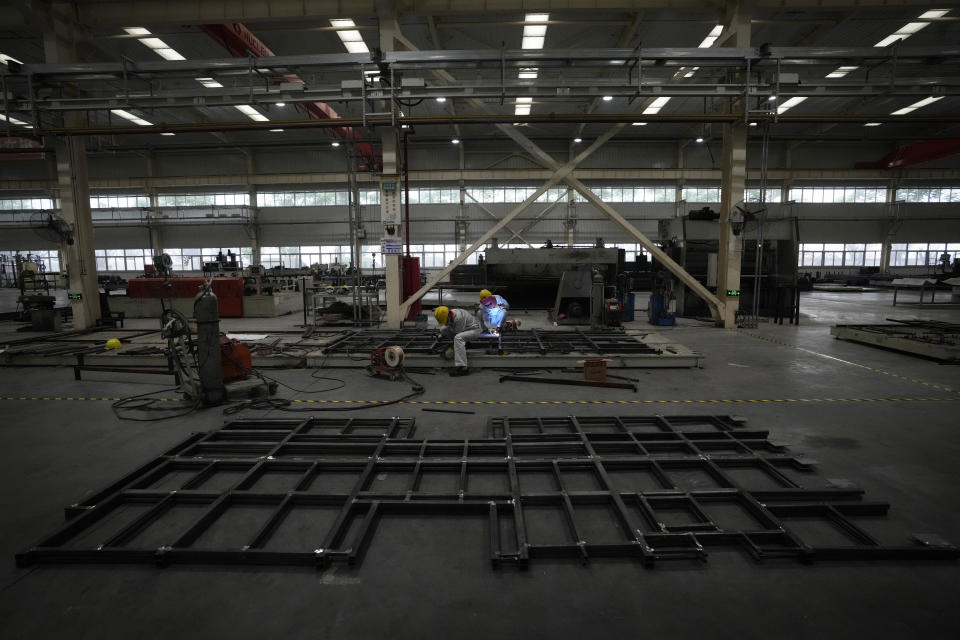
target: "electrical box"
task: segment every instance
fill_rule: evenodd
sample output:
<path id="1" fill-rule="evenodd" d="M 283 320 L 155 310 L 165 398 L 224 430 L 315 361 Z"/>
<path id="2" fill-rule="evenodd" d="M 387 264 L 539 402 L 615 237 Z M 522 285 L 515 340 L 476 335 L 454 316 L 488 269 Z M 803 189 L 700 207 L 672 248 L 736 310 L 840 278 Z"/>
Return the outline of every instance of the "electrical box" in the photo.
<path id="1" fill-rule="evenodd" d="M 400 226 L 400 197 L 399 180 L 397 176 L 385 176 L 380 180 L 381 221 L 384 226 Z"/>

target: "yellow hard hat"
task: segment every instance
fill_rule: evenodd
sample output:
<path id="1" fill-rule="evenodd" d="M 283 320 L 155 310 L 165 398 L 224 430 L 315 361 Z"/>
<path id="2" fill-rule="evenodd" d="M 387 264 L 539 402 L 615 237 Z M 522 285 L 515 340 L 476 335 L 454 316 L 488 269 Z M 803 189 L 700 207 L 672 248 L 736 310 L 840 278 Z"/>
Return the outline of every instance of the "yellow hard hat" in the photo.
<path id="1" fill-rule="evenodd" d="M 449 307 L 445 306 L 440 306 L 434 309 L 434 315 L 438 325 L 443 326 L 446 324 L 450 313 Z"/>
<path id="2" fill-rule="evenodd" d="M 483 299 L 492 295 L 492 292 L 487 289 L 483 289 L 480 293 L 480 298 Z"/>
<path id="3" fill-rule="evenodd" d="M 119 349 L 123 346 L 120 340 L 115 338 L 112 338 L 107 341 L 104 348 L 108 350 L 113 349 Z"/>

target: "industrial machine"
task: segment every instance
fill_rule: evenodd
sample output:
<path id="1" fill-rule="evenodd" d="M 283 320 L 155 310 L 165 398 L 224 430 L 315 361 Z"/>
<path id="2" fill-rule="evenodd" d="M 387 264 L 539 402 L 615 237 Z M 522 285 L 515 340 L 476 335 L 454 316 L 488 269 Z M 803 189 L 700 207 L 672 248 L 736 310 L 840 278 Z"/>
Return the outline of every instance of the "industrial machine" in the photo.
<path id="1" fill-rule="evenodd" d="M 208 406 L 220 405 L 230 399 L 238 399 L 269 396 L 276 392 L 277 383 L 249 377 L 254 372 L 250 351 L 245 345 L 221 335 L 219 328 L 218 300 L 208 280 L 194 301 L 194 313 L 197 329 L 195 337 L 185 314 L 171 308 L 165 308 L 161 316 L 161 336 L 167 340 L 167 353 L 181 382 L 180 390 L 187 399 Z"/>
<path id="2" fill-rule="evenodd" d="M 367 367 L 367 372 L 372 376 L 381 376 L 386 377 L 393 381 L 400 380 L 403 376 L 402 366 L 404 355 L 403 349 L 398 346 L 388 346 L 378 348 L 372 351 L 370 355 L 370 363 Z"/>
<path id="3" fill-rule="evenodd" d="M 658 326 L 674 326 L 676 322 L 676 300 L 673 288 L 673 280 L 664 271 L 654 273 L 651 292 L 648 304 L 648 319 L 650 324 Z"/>

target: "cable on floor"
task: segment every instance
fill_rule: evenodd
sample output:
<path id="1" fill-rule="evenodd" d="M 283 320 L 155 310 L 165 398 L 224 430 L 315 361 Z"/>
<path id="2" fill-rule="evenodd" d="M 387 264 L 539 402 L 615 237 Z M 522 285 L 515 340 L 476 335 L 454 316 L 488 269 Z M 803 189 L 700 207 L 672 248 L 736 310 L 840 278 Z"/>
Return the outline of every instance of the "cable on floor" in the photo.
<path id="1" fill-rule="evenodd" d="M 117 417 L 122 420 L 145 422 L 156 422 L 186 416 L 200 408 L 201 404 L 199 400 L 192 401 L 186 408 L 182 406 L 157 406 L 157 403 L 162 402 L 160 398 L 150 397 L 160 393 L 179 392 L 179 386 L 153 391 L 118 400 L 111 404 L 111 408 Z M 127 411 L 154 412 L 166 414 L 153 417 L 138 417 L 131 415 L 125 415 L 120 411 Z"/>

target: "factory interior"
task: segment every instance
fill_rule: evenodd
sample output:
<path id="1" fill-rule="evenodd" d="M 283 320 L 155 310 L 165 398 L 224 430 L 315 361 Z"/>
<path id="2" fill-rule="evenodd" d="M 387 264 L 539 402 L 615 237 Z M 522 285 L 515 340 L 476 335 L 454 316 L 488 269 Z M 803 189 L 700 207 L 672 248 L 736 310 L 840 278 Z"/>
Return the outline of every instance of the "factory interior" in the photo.
<path id="1" fill-rule="evenodd" d="M 0 638 L 573 638 L 654 635 L 666 638 L 956 638 L 960 624 L 960 490 L 956 481 L 960 392 L 960 15 L 957 3 L 875 0 L 248 0 L 237 2 L 165 0 L 8 0 L 0 6 L 0 478 Z"/>

